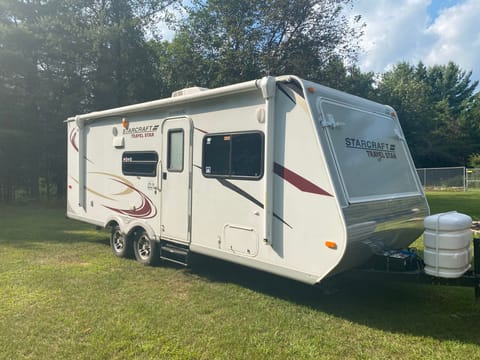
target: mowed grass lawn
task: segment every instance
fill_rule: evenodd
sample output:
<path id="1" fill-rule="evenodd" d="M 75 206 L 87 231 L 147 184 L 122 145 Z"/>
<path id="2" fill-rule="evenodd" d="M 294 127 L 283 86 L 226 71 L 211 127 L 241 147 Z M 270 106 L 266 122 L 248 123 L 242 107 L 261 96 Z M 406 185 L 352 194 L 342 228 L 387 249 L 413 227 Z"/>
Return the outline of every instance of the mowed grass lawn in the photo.
<path id="1" fill-rule="evenodd" d="M 95 231 L 92 226 L 65 219 L 63 209 L 30 206 L 16 207 L 2 206 L 0 213 L 0 359 L 316 359 L 480 359 L 480 302 L 474 302 L 473 289 L 388 281 L 363 276 L 345 277 L 334 280 L 327 291 L 246 268 L 198 256 L 191 267 L 186 269 L 167 265 L 146 268 L 135 261 L 115 258 L 108 247 L 108 233 Z M 429 193 L 432 212 L 456 209 L 480 219 L 480 193 Z"/>

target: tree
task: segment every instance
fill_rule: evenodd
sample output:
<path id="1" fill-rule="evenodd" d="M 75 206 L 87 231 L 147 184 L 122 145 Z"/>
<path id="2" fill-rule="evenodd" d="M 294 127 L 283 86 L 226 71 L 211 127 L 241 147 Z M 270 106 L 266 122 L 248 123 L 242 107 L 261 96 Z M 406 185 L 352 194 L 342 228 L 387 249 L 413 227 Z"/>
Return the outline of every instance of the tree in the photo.
<path id="1" fill-rule="evenodd" d="M 97 16 L 95 25 L 89 33 L 93 46 L 91 53 L 93 65 L 90 79 L 92 107 L 96 109 L 109 108 L 152 99 L 157 95 L 156 85 L 152 76 L 153 70 L 153 55 L 146 43 L 143 35 L 142 20 L 134 16 L 135 11 L 130 0 L 117 0 L 113 2 L 103 2 L 97 6 L 96 12 Z"/>
<path id="2" fill-rule="evenodd" d="M 468 105 L 467 104 L 459 117 L 459 121 L 465 131 L 464 136 L 462 140 L 466 149 L 464 152 L 464 156 L 469 156 L 468 159 L 473 154 L 480 154 L 480 92 L 477 92 L 473 97 L 472 101 L 467 101 Z"/>
<path id="3" fill-rule="evenodd" d="M 424 136 L 432 130 L 432 107 L 429 97 L 429 87 L 416 79 L 414 67 L 406 63 L 399 63 L 391 72 L 384 73 L 377 89 L 377 95 L 380 102 L 388 104 L 395 108 L 416 164 L 423 164 L 429 157 L 434 146 L 431 138 Z"/>
<path id="4" fill-rule="evenodd" d="M 479 118 L 474 118 L 474 110 L 478 104 L 478 93 L 476 97 L 474 93 L 479 81 L 471 81 L 472 72 L 462 71 L 459 66 L 450 61 L 447 65 L 436 65 L 427 69 L 425 82 L 430 86 L 431 100 L 435 107 L 435 128 L 433 133 L 437 138 L 438 143 L 436 161 L 448 165 L 466 165 L 469 154 L 480 150 L 478 143 L 480 139 L 478 129 Z"/>
<path id="5" fill-rule="evenodd" d="M 15 190 L 17 186 L 29 186 L 32 180 L 38 173 L 37 163 L 30 164 L 28 158 L 34 158 L 35 154 L 39 154 L 38 142 L 34 141 L 33 134 L 39 134 L 38 103 L 35 99 L 41 94 L 40 90 L 41 82 L 38 75 L 37 62 L 39 54 L 39 39 L 37 34 L 25 25 L 26 22 L 32 21 L 40 15 L 40 4 L 33 2 L 28 6 L 21 2 L 11 2 L 1 1 L 0 6 L 1 11 L 0 22 L 0 93 L 2 106 L 0 108 L 0 160 L 2 160 L 2 170 L 0 177 L 2 193 L 0 197 L 4 201 L 9 202 L 14 199 Z"/>
<path id="6" fill-rule="evenodd" d="M 172 42 L 164 41 L 165 42 L 150 41 L 149 45 L 156 59 L 155 64 L 155 70 L 152 74 L 159 85 L 160 96 L 165 97 L 170 96 L 173 91 L 186 87 L 195 86 L 210 87 L 211 83 L 208 76 L 209 66 L 205 60 L 197 53 L 193 51 L 193 46 L 192 39 L 184 33 L 180 33 L 175 36 Z"/>
<path id="7" fill-rule="evenodd" d="M 390 71 L 384 74 L 378 86 L 377 93 L 379 101 L 392 105 L 397 111 L 417 166 L 451 166 L 465 165 L 470 154 L 479 151 L 479 119 L 475 113 L 478 106 L 478 95 L 473 93 L 479 82 L 471 82 L 471 73 L 464 72 L 456 64 L 438 65 L 427 68 L 420 62 L 416 67 L 407 63 L 399 63 Z"/>
<path id="8" fill-rule="evenodd" d="M 475 90 L 478 85 L 478 81 L 471 81 L 472 71 L 468 72 L 461 70 L 460 67 L 452 62 L 450 62 L 446 65 L 435 65 L 428 69 L 427 69 L 425 81 L 430 87 L 432 91 L 432 101 L 437 102 L 446 101 L 446 105 L 453 113 L 453 115 L 458 116 L 465 108 L 472 99 Z"/>
<path id="9" fill-rule="evenodd" d="M 318 83 L 362 97 L 371 99 L 375 98 L 375 91 L 374 87 L 375 81 L 375 76 L 373 72 L 363 73 L 358 66 L 355 65 L 347 66 L 341 58 L 332 58 L 318 73 L 316 78 L 311 80 L 317 81 Z"/>
<path id="10" fill-rule="evenodd" d="M 120 0 L 116 1 L 94 0 L 0 0 L 0 99 L 2 103 L 0 110 L 0 158 L 6 171 L 0 174 L 0 199 L 12 200 L 16 186 L 27 190 L 29 196 L 36 197 L 40 178 L 46 183 L 48 189 L 56 187 L 58 194 L 64 195 L 66 151 L 65 131 L 63 121 L 67 117 L 79 113 L 151 99 L 159 94 L 156 84 L 152 79 L 154 56 L 146 44 L 144 30 L 149 21 L 157 17 L 172 0 Z"/>
<path id="11" fill-rule="evenodd" d="M 342 6 L 348 5 L 351 1 L 327 0 L 302 0 L 298 1 L 282 0 L 211 0 L 207 1 L 195 0 L 187 8 L 188 16 L 179 27 L 171 48 L 179 64 L 195 59 L 188 73 L 195 77 L 201 85 L 213 87 L 255 78 L 270 74 L 283 74 L 290 73 L 313 79 L 317 78 L 320 71 L 333 59 L 351 60 L 355 58 L 360 30 L 349 26 L 346 18 L 341 15 Z"/>

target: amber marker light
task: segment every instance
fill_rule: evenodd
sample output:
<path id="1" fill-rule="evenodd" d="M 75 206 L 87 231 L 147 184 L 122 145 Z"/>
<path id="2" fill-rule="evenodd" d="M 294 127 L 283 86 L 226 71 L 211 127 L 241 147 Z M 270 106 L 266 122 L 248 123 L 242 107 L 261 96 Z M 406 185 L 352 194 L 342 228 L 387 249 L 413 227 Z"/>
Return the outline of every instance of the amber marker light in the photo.
<path id="1" fill-rule="evenodd" d="M 331 249 L 337 249 L 337 244 L 335 242 L 331 241 L 326 241 L 325 243 L 326 247 L 330 248 Z"/>
<path id="2" fill-rule="evenodd" d="M 128 122 L 126 118 L 123 118 L 122 121 L 122 127 L 125 129 L 129 128 L 128 127 Z"/>

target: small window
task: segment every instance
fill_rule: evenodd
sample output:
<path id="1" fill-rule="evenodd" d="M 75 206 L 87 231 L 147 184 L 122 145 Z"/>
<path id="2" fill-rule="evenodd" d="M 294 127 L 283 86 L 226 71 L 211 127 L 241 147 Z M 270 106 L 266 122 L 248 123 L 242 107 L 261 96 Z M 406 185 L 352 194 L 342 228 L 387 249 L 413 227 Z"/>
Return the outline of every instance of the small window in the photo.
<path id="1" fill-rule="evenodd" d="M 184 133 L 182 129 L 177 129 L 168 131 L 168 139 L 167 162 L 167 170 L 170 171 L 179 172 L 183 171 L 184 147 Z"/>
<path id="2" fill-rule="evenodd" d="M 138 176 L 155 177 L 157 171 L 158 155 L 156 152 L 150 151 L 146 151 L 144 152 L 124 152 L 122 156 L 122 171 L 123 175 Z"/>
<path id="3" fill-rule="evenodd" d="M 253 132 L 249 133 L 237 133 L 208 135 L 203 138 L 203 174 L 207 177 L 227 177 L 260 179 L 263 174 L 263 134 L 258 132 Z"/>

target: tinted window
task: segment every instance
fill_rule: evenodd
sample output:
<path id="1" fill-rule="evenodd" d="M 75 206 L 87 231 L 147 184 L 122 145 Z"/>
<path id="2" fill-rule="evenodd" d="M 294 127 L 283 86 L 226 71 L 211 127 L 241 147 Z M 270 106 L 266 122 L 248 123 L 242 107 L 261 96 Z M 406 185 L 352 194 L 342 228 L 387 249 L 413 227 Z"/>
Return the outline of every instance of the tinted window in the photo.
<path id="1" fill-rule="evenodd" d="M 158 160 L 158 156 L 156 152 L 124 152 L 122 156 L 122 175 L 156 177 L 156 172 Z"/>
<path id="2" fill-rule="evenodd" d="M 263 163 L 262 158 L 263 143 L 261 134 L 255 133 L 251 134 L 233 135 L 231 142 L 232 146 L 231 153 L 231 175 L 238 176 L 249 176 L 256 177 L 260 176 Z"/>
<path id="3" fill-rule="evenodd" d="M 230 151 L 231 143 L 230 145 L 231 136 L 227 135 L 215 135 L 213 136 L 205 136 L 203 144 L 204 162 L 203 170 L 206 175 L 224 175 L 229 174 Z"/>
<path id="4" fill-rule="evenodd" d="M 237 177 L 260 178 L 263 172 L 263 137 L 261 133 L 253 133 L 207 135 L 203 138 L 203 172 L 205 176 Z"/>

